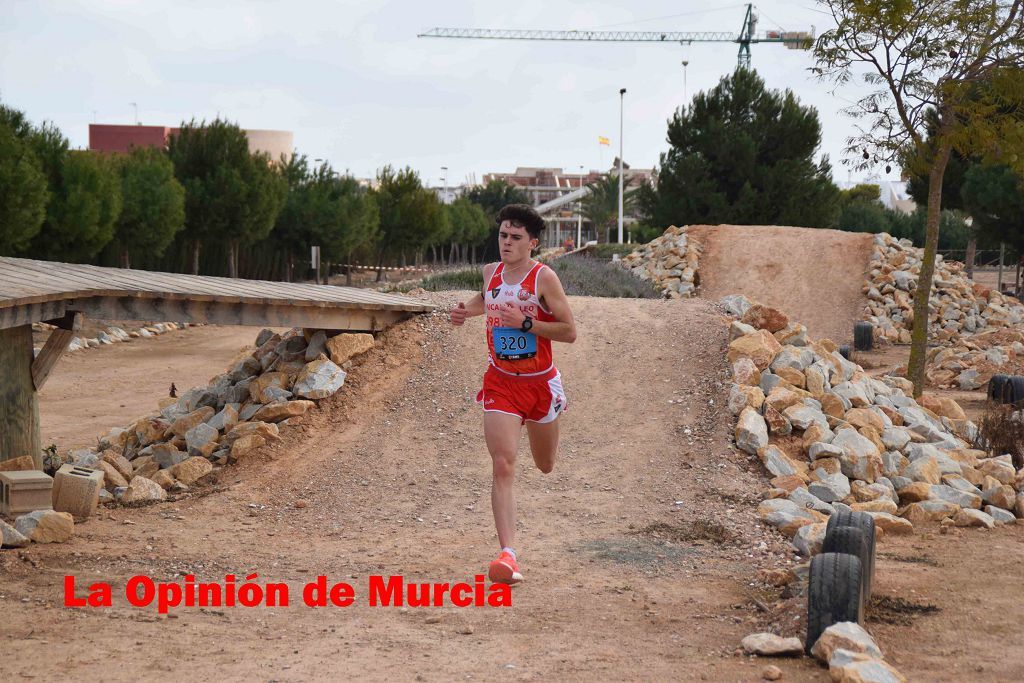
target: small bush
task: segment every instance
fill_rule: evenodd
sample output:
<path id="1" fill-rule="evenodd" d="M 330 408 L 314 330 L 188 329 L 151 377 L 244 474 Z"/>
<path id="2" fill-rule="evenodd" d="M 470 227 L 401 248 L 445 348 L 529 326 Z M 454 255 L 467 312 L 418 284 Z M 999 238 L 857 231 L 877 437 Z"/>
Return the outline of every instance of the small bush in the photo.
<path id="1" fill-rule="evenodd" d="M 621 298 L 660 298 L 661 294 L 648 283 L 634 277 L 621 267 L 604 261 L 575 256 L 570 256 L 553 261 L 550 265 L 558 275 L 567 294 L 577 296 L 587 296 Z"/>
<path id="2" fill-rule="evenodd" d="M 419 286 L 428 291 L 463 290 L 472 290 L 479 291 L 483 289 L 483 279 L 481 267 L 474 267 L 430 275 L 423 279 Z"/>
<path id="3" fill-rule="evenodd" d="M 618 254 L 621 257 L 631 253 L 640 245 L 634 244 L 627 244 L 607 243 L 605 244 L 600 244 L 589 247 L 586 253 L 598 259 L 611 260 L 614 254 Z"/>
<path id="4" fill-rule="evenodd" d="M 978 424 L 978 433 L 973 445 L 977 449 L 986 451 L 993 456 L 1007 454 L 1011 455 L 1014 467 L 1018 469 L 1024 466 L 1024 425 L 1019 412 L 1015 413 L 1013 406 L 998 404 L 989 400 L 984 414 Z"/>

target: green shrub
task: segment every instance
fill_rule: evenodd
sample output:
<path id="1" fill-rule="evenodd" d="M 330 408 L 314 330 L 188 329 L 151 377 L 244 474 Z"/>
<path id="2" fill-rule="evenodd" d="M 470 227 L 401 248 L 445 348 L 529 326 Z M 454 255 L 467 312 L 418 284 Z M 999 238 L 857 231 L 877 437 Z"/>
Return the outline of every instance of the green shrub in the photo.
<path id="1" fill-rule="evenodd" d="M 647 282 L 635 278 L 620 266 L 599 259 L 574 256 L 554 260 L 550 265 L 558 275 L 567 294 L 577 296 L 587 296 L 621 298 L 660 298 L 661 294 Z"/>
<path id="2" fill-rule="evenodd" d="M 640 245 L 636 244 L 628 244 L 606 243 L 591 246 L 586 253 L 598 259 L 611 260 L 614 254 L 623 256 L 627 255 L 636 249 Z"/>
<path id="3" fill-rule="evenodd" d="M 471 290 L 480 291 L 484 288 L 481 267 L 475 267 L 445 272 L 428 276 L 419 285 L 424 289 L 430 291 L 459 290 Z"/>

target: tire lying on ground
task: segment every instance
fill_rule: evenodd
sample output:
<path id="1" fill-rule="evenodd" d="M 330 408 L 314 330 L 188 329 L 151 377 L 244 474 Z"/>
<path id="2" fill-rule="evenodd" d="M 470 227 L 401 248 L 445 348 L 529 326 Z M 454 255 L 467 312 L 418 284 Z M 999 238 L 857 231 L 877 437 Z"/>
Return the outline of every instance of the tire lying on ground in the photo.
<path id="1" fill-rule="evenodd" d="M 851 527 L 861 530 L 866 541 L 867 549 L 866 555 L 867 559 L 864 569 L 867 576 L 866 586 L 870 587 L 873 583 L 876 537 L 874 520 L 868 513 L 849 510 L 839 510 L 829 516 L 826 528 L 826 540 L 838 527 Z"/>
<path id="2" fill-rule="evenodd" d="M 862 567 L 859 558 L 853 555 L 842 553 L 822 553 L 813 557 L 810 564 L 808 596 L 807 631 L 805 641 L 805 650 L 808 654 L 821 635 L 829 626 L 841 622 L 850 622 L 863 623 Z"/>
<path id="3" fill-rule="evenodd" d="M 872 549 L 868 538 L 862 529 L 851 526 L 836 526 L 831 531 L 826 533 L 822 548 L 822 553 L 843 553 L 856 556 L 860 560 L 862 568 L 862 605 L 867 606 L 870 602 L 872 583 L 873 577 L 872 572 L 873 564 Z"/>
<path id="4" fill-rule="evenodd" d="M 873 337 L 874 327 L 871 323 L 865 322 L 857 322 L 854 327 L 854 349 L 858 351 L 870 351 L 873 347 Z"/>
<path id="5" fill-rule="evenodd" d="M 997 374 L 992 376 L 988 386 L 987 395 L 988 399 L 1001 403 L 1003 402 L 1004 392 L 1003 394 L 1009 376 L 1004 374 Z"/>
<path id="6" fill-rule="evenodd" d="M 1009 404 L 1016 408 L 1020 408 L 1024 407 L 1024 376 L 1013 375 L 1007 378 L 1003 387 L 1003 394 L 1004 398 L 1003 403 Z"/>

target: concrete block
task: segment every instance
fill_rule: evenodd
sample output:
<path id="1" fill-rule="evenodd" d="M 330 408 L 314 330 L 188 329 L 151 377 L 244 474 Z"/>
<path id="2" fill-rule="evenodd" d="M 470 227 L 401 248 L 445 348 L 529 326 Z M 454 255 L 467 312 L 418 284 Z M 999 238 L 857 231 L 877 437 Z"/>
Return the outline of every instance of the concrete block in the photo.
<path id="1" fill-rule="evenodd" d="M 57 472 L 54 478 L 52 503 L 54 511 L 67 512 L 77 519 L 87 518 L 94 514 L 98 505 L 99 495 L 104 483 L 104 475 L 102 471 L 86 468 L 69 463 L 62 466 Z"/>
<path id="2" fill-rule="evenodd" d="M 10 516 L 14 516 L 37 510 L 47 510 L 52 509 L 52 502 L 51 493 L 53 486 L 53 479 L 44 472 L 37 470 L 22 471 L 0 471 L 0 513 Z"/>

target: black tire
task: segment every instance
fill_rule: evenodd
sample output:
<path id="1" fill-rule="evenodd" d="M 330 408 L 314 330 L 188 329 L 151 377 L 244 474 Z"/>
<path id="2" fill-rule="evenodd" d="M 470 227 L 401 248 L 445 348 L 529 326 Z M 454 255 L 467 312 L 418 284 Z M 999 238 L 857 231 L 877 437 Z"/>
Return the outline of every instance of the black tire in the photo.
<path id="1" fill-rule="evenodd" d="M 807 630 L 805 641 L 805 650 L 808 654 L 823 632 L 831 625 L 847 621 L 863 624 L 863 596 L 861 575 L 862 569 L 860 561 L 856 556 L 842 553 L 823 553 L 813 557 L 810 565 L 808 595 Z"/>
<path id="2" fill-rule="evenodd" d="M 1017 376 L 1015 375 L 1008 378 L 1004 387 L 1004 394 L 1007 400 L 1005 402 L 1012 405 L 1015 409 L 1024 407 L 1024 376 Z"/>
<path id="3" fill-rule="evenodd" d="M 874 327 L 871 323 L 865 322 L 857 322 L 854 328 L 854 349 L 857 351 L 870 351 L 873 347 L 873 339 Z"/>
<path id="4" fill-rule="evenodd" d="M 988 399 L 1001 403 L 1003 402 L 1003 392 L 1009 376 L 1004 374 L 995 374 L 991 379 L 989 383 L 987 393 Z"/>
<path id="5" fill-rule="evenodd" d="M 864 568 L 868 577 L 867 586 L 872 586 L 874 573 L 876 537 L 874 520 L 869 513 L 849 510 L 840 510 L 829 516 L 826 528 L 826 539 L 837 527 L 853 527 L 861 530 L 867 540 L 868 550 L 867 554 L 868 560 Z"/>
<path id="6" fill-rule="evenodd" d="M 842 345 L 837 348 L 839 353 L 845 360 L 850 360 L 851 353 L 851 349 L 849 345 Z"/>
<path id="7" fill-rule="evenodd" d="M 821 553 L 843 553 L 856 556 L 861 561 L 862 569 L 862 575 L 863 605 L 870 604 L 873 559 L 869 539 L 862 529 L 850 526 L 835 526 L 830 533 L 826 533 Z"/>

